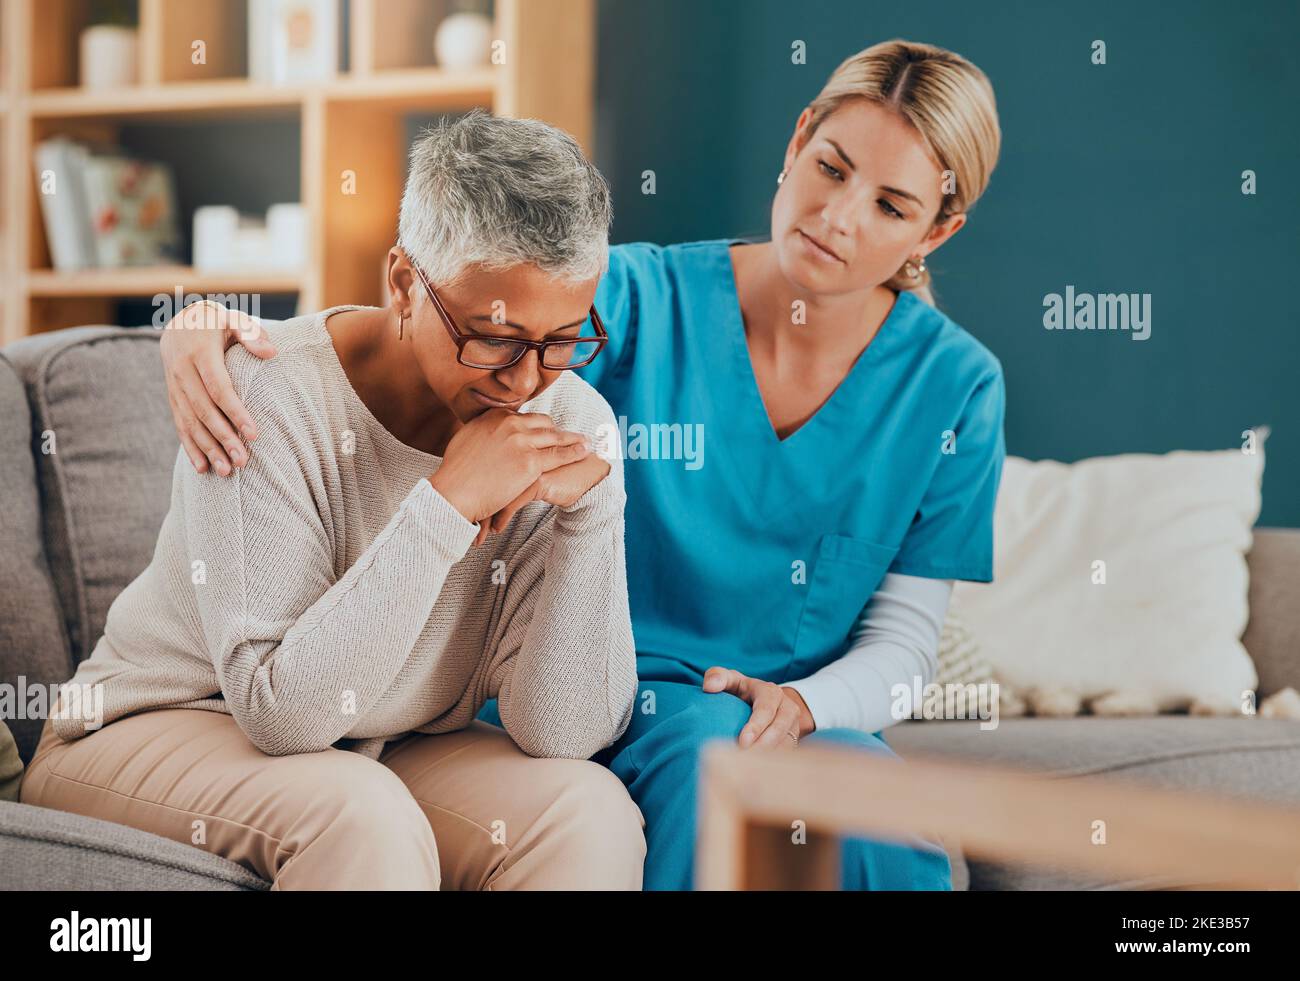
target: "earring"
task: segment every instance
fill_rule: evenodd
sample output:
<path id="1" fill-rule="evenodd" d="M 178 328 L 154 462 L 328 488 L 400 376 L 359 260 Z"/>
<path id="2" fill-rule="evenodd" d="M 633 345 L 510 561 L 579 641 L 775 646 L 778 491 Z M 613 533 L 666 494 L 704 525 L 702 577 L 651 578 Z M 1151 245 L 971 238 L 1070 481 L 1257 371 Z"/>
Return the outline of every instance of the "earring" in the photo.
<path id="1" fill-rule="evenodd" d="M 904 269 L 909 278 L 915 279 L 919 278 L 926 271 L 926 267 L 924 257 L 918 257 L 919 268 L 910 257 L 905 263 Z"/>
<path id="2" fill-rule="evenodd" d="M 778 176 L 777 181 L 778 186 L 782 184 L 786 176 L 786 170 L 782 169 Z"/>
<path id="3" fill-rule="evenodd" d="M 404 323 L 406 316 L 405 312 L 399 311 L 399 340 L 403 339 Z"/>

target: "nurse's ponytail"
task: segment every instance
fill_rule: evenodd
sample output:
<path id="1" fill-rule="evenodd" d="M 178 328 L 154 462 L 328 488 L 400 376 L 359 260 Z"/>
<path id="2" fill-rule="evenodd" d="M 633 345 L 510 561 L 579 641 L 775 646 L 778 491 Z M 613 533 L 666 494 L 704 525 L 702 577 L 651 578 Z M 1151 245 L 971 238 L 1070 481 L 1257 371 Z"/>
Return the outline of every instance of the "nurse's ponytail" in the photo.
<path id="1" fill-rule="evenodd" d="M 809 138 L 823 120 L 844 102 L 853 98 L 866 98 L 902 115 L 921 133 L 948 179 L 935 225 L 958 213 L 969 212 L 986 188 L 998 158 L 1001 138 L 993 89 L 985 73 L 961 56 L 932 45 L 895 39 L 872 46 L 846 59 L 835 71 L 810 107 Z M 896 290 L 909 290 L 934 305 L 929 269 L 912 278 L 905 267 L 884 285 Z"/>

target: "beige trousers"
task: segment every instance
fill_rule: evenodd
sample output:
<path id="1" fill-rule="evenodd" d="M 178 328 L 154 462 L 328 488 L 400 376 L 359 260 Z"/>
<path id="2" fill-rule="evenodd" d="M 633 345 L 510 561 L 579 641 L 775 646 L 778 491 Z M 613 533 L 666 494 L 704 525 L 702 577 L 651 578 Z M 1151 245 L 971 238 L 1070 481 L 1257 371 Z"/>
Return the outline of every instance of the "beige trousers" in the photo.
<path id="1" fill-rule="evenodd" d="M 468 729 L 441 735 L 413 734 L 387 745 L 378 762 L 343 749 L 276 757 L 258 751 L 229 714 L 194 709 L 162 709 L 124 717 L 76 741 L 62 742 L 47 724 L 19 791 L 22 802 L 121 823 L 222 855 L 272 882 L 274 889 L 641 889 L 645 853 L 644 818 L 619 779 L 597 762 L 530 758 L 501 729 L 476 720 Z"/>

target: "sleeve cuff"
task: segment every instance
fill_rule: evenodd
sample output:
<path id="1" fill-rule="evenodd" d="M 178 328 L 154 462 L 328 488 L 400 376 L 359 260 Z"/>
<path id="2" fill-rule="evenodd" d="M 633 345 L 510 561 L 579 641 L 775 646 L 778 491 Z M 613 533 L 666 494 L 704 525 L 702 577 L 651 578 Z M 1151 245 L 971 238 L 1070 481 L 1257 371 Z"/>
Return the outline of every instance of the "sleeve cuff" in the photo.
<path id="1" fill-rule="evenodd" d="M 427 478 L 421 478 L 403 503 L 402 508 L 410 510 L 430 537 L 444 550 L 444 556 L 456 562 L 465 555 L 480 529 L 480 524 L 469 521 L 439 492 L 434 488 Z"/>
<path id="2" fill-rule="evenodd" d="M 814 675 L 783 685 L 798 692 L 808 708 L 817 730 L 845 727 L 855 714 L 852 697 L 843 681 L 830 677 Z"/>

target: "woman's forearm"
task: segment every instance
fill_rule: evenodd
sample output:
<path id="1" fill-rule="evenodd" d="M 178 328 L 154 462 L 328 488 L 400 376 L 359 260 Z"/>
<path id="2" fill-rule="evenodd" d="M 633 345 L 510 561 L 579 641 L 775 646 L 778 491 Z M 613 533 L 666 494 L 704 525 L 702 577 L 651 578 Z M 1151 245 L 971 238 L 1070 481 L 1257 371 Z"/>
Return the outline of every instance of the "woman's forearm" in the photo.
<path id="1" fill-rule="evenodd" d="M 213 501 L 191 500 L 187 511 L 207 549 L 230 558 L 218 561 L 214 586 L 200 594 L 200 618 L 227 706 L 257 747 L 271 756 L 320 751 L 344 737 L 364 711 L 383 695 L 407 660 L 430 615 L 451 566 L 464 555 L 477 530 L 424 480 L 419 481 L 390 521 L 341 578 L 331 584 L 332 566 L 327 547 L 302 548 L 275 535 L 276 520 L 259 511 L 256 499 L 273 500 L 265 495 L 243 495 L 237 485 L 247 474 L 240 472 L 218 487 L 215 500 L 227 505 L 233 496 L 218 489 L 231 486 L 238 501 L 238 519 L 227 506 L 212 507 Z M 219 480 L 194 476 L 193 483 Z M 238 533 L 240 540 L 220 543 Z"/>
<path id="2" fill-rule="evenodd" d="M 552 542 L 544 561 L 544 574 L 526 585 L 503 637 L 502 648 L 514 653 L 498 694 L 498 708 L 507 731 L 523 750 L 533 756 L 585 759 L 614 742 L 627 728 L 636 695 L 636 665 L 628 599 L 624 551 L 623 488 L 615 482 L 576 507 L 557 509 Z"/>

